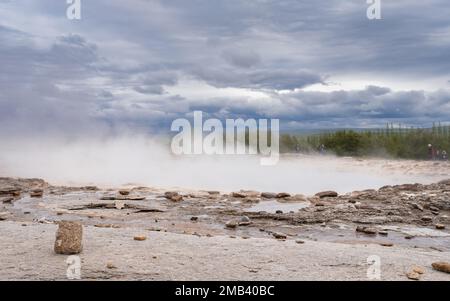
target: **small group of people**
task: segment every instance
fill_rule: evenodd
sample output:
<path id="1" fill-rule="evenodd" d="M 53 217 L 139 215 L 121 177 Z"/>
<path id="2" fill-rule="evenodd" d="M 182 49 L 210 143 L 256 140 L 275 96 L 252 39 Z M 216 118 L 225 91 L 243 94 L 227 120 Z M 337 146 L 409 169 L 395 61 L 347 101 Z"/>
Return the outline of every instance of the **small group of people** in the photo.
<path id="1" fill-rule="evenodd" d="M 440 150 L 439 148 L 435 148 L 432 144 L 429 144 L 428 147 L 428 155 L 430 160 L 440 160 L 447 161 L 448 159 L 448 154 L 447 154 L 446 150 Z"/>
<path id="2" fill-rule="evenodd" d="M 322 155 L 326 155 L 326 148 L 324 144 L 321 144 L 317 149 L 318 153 Z M 302 152 L 301 151 L 301 148 L 299 144 L 298 143 L 295 147 L 295 151 L 298 153 Z"/>

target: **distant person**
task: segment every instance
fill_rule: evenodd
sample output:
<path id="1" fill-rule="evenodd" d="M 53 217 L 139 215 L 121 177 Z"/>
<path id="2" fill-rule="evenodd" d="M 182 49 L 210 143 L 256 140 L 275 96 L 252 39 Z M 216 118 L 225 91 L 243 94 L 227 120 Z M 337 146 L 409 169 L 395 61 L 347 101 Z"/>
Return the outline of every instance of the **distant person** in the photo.
<path id="1" fill-rule="evenodd" d="M 326 151 L 325 148 L 324 144 L 321 144 L 319 148 L 319 153 L 322 155 L 324 155 Z"/>
<path id="2" fill-rule="evenodd" d="M 431 160 L 436 160 L 436 150 L 432 144 L 428 144 L 428 158 Z"/>
<path id="3" fill-rule="evenodd" d="M 448 160 L 448 156 L 446 151 L 444 149 L 442 152 L 442 159 L 443 161 L 447 161 Z"/>

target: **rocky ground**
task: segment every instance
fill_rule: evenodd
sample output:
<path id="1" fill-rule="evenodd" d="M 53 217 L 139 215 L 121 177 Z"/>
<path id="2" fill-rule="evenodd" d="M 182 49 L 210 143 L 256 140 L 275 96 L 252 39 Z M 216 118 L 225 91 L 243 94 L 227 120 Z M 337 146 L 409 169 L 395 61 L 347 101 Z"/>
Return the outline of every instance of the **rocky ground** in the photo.
<path id="1" fill-rule="evenodd" d="M 53 248 L 58 221 L 80 221 L 84 229 L 82 259 L 82 279 L 142 280 L 368 280 L 367 271 L 372 267 L 367 258 L 374 255 L 381 259 L 381 280 L 408 280 L 407 276 L 424 280 L 450 280 L 450 274 L 432 269 L 432 262 L 450 262 L 450 179 L 429 185 L 411 184 L 382 187 L 376 190 L 356 191 L 340 195 L 333 191 L 320 192 L 312 196 L 296 195 L 280 192 L 239 191 L 228 193 L 213 191 L 168 191 L 147 187 L 128 186 L 117 189 L 106 189 L 93 186 L 81 187 L 53 186 L 40 179 L 22 179 L 0 178 L 0 279 L 66 279 L 66 255 L 55 255 Z M 411 274 L 412 269 L 419 269 L 420 273 Z"/>

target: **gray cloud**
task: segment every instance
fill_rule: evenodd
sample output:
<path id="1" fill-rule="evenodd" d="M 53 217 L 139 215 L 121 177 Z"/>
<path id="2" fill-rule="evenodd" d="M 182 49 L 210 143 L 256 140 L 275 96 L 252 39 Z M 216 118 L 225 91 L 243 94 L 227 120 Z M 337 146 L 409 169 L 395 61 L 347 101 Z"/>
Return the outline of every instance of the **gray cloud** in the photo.
<path id="1" fill-rule="evenodd" d="M 450 121 L 449 90 L 446 78 L 450 75 L 450 8 L 445 0 L 420 1 L 416 0 L 383 1 L 383 21 L 366 20 L 366 2 L 357 0 L 343 1 L 331 0 L 324 4 L 311 1 L 283 0 L 217 0 L 131 1 L 109 0 L 83 1 L 82 21 L 74 22 L 65 19 L 65 2 L 18 0 L 0 2 L 0 130 L 6 134 L 11 132 L 58 131 L 88 133 L 95 129 L 107 131 L 121 126 L 141 129 L 166 128 L 172 119 L 198 109 L 218 117 L 279 117 L 289 127 L 379 126 L 388 121 L 425 125 L 435 121 Z M 358 81 L 362 74 L 374 82 L 391 77 L 410 88 L 400 90 L 376 84 L 367 87 L 328 92 L 309 91 L 304 89 L 315 84 L 327 85 L 336 75 Z M 189 86 L 190 80 L 217 88 L 213 93 L 199 96 L 196 85 Z M 417 89 L 412 83 L 423 80 L 444 83 L 429 90 Z M 241 92 L 228 93 L 225 88 L 234 88 Z M 260 101 L 250 93 L 261 93 Z"/>

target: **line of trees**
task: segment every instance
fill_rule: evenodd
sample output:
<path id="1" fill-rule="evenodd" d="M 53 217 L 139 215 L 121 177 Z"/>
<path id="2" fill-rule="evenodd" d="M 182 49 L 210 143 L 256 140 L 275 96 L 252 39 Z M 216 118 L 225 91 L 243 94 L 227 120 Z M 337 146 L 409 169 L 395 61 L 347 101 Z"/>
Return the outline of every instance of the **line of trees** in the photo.
<path id="1" fill-rule="evenodd" d="M 388 124 L 385 129 L 362 130 L 358 131 L 352 130 L 340 130 L 332 132 L 306 135 L 293 135 L 285 134 L 280 137 L 280 151 L 286 153 L 296 152 L 305 153 L 312 153 L 320 150 L 322 144 L 328 153 L 333 153 L 340 156 L 386 156 L 398 158 L 413 159 L 428 159 L 428 145 L 430 144 L 437 150 L 450 152 L 450 126 L 444 126 L 440 124 L 435 124 L 430 128 L 419 128 L 405 127 L 401 125 Z"/>

